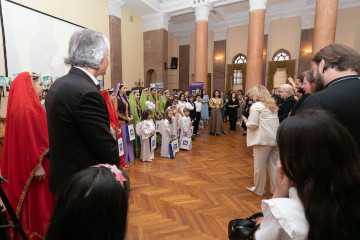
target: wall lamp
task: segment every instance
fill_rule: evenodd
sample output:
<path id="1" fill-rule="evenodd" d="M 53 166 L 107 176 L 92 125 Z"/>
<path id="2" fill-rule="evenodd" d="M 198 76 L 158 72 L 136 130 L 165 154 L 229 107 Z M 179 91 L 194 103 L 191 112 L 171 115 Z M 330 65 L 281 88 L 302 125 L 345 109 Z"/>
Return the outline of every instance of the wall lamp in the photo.
<path id="1" fill-rule="evenodd" d="M 222 57 L 217 57 L 215 58 L 217 61 L 221 61 Z"/>
<path id="2" fill-rule="evenodd" d="M 307 55 L 311 55 L 312 51 L 311 49 L 307 49 L 309 50 L 305 50 L 305 52 Z"/>

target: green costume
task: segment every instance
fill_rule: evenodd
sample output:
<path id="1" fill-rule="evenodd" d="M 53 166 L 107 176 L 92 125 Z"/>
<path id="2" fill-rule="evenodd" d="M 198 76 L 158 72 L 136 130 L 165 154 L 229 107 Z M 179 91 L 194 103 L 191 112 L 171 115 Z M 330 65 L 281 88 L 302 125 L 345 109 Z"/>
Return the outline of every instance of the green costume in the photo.
<path id="1" fill-rule="evenodd" d="M 142 121 L 142 115 L 143 111 L 139 100 L 137 102 L 135 99 L 135 93 L 136 92 L 132 91 L 129 96 L 129 101 L 132 111 L 133 120 L 132 123 L 134 126 L 134 128 L 136 128 L 136 124 Z M 133 142 L 135 157 L 138 158 L 140 157 L 141 148 L 140 143 L 141 142 L 137 139 L 139 138 L 135 130 L 135 139 Z M 146 96 L 146 91 L 145 94 Z"/>

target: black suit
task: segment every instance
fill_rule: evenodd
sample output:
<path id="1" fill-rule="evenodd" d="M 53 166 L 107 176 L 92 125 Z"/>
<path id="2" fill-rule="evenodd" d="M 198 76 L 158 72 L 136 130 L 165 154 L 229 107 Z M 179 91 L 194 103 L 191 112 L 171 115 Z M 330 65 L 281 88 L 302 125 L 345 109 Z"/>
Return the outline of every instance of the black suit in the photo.
<path id="1" fill-rule="evenodd" d="M 85 72 L 80 69 L 72 67 L 68 74 L 56 80 L 48 92 L 45 103 L 47 112 L 47 116 L 50 148 L 50 159 L 49 188 L 52 193 L 57 194 L 62 184 L 75 173 L 90 166 L 102 163 L 106 163 L 119 165 L 119 156 L 117 144 L 110 133 L 110 126 L 106 102 L 93 81 Z"/>

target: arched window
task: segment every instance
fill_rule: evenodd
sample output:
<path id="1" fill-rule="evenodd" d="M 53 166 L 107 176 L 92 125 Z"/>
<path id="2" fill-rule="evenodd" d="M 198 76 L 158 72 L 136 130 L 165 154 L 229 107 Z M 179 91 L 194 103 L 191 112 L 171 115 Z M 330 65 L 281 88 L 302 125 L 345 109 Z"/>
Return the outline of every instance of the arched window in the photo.
<path id="1" fill-rule="evenodd" d="M 240 85 L 242 84 L 242 80 L 243 76 L 242 75 L 242 71 L 240 70 L 234 70 L 233 77 L 233 85 Z M 240 53 L 241 54 L 237 54 L 233 59 L 233 64 L 237 64 L 246 63 L 246 57 L 245 55 Z"/>
<path id="2" fill-rule="evenodd" d="M 279 49 L 278 52 L 277 50 L 273 56 L 273 61 L 284 61 L 291 60 L 291 57 L 290 52 L 284 49 Z"/>

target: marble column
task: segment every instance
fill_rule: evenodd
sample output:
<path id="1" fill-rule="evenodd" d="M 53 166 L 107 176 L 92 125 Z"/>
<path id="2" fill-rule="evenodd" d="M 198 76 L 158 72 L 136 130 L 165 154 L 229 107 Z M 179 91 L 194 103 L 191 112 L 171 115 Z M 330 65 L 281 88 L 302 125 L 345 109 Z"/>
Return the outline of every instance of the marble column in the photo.
<path id="1" fill-rule="evenodd" d="M 250 10 L 249 26 L 248 37 L 247 60 L 246 73 L 246 80 L 245 91 L 256 85 L 262 84 L 263 53 L 264 35 L 265 12 L 267 0 L 249 0 Z"/>
<path id="2" fill-rule="evenodd" d="M 110 51 L 110 66 L 108 70 L 111 74 L 111 86 L 106 85 L 105 88 L 115 87 L 117 83 L 122 82 L 122 60 L 121 37 L 121 7 L 125 4 L 123 0 L 108 0 L 109 24 L 109 39 L 111 48 Z"/>
<path id="3" fill-rule="evenodd" d="M 194 6 L 195 10 L 196 21 L 195 44 L 195 81 L 200 82 L 204 82 L 204 89 L 210 90 L 207 85 L 208 63 L 208 20 L 209 14 L 211 7 L 209 3 L 201 3 L 203 4 L 198 4 Z"/>
<path id="4" fill-rule="evenodd" d="M 316 7 L 315 19 L 314 30 L 314 35 L 312 49 L 312 56 L 318 51 L 324 47 L 329 45 L 335 42 L 336 25 L 337 19 L 338 4 L 338 0 L 317 0 Z"/>

